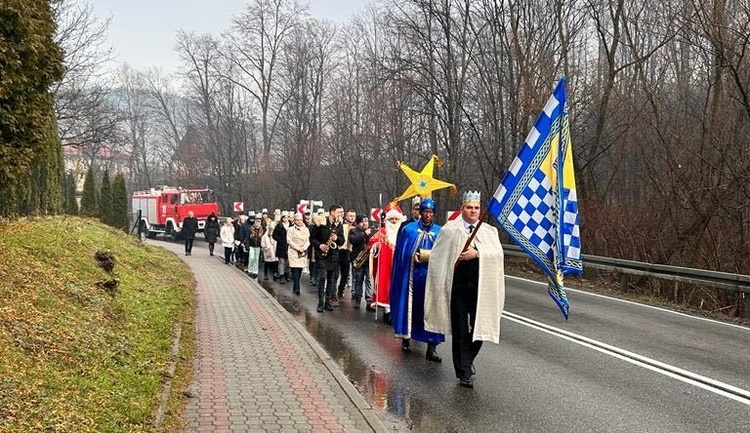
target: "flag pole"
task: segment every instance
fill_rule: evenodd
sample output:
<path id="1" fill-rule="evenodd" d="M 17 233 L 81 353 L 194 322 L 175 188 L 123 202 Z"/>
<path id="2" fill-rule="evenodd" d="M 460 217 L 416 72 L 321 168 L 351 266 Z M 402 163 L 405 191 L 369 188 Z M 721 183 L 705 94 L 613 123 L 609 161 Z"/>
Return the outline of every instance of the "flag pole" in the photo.
<path id="1" fill-rule="evenodd" d="M 378 236 L 379 234 L 379 230 L 383 223 L 384 214 L 382 204 L 382 191 L 379 195 L 379 202 L 378 200 L 379 208 L 379 216 L 380 218 L 378 230 Z M 380 298 L 378 295 L 377 281 L 372 281 L 372 283 L 376 296 L 375 309 L 375 321 L 378 322 L 378 301 Z M 378 258 L 376 276 L 380 275 L 382 252 L 382 245 L 378 245 Z"/>
<path id="2" fill-rule="evenodd" d="M 465 243 L 461 253 L 466 252 L 473 241 L 477 233 L 479 228 L 487 217 L 489 212 L 489 208 L 485 208 L 479 217 L 478 222 L 476 226 Z M 458 267 L 459 261 L 457 258 L 454 264 L 454 271 Z"/>

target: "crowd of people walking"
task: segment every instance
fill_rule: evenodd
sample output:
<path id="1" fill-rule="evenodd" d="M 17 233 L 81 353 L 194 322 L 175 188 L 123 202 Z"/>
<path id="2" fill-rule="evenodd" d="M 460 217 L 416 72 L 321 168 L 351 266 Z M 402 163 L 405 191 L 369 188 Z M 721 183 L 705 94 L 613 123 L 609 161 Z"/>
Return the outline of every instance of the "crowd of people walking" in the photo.
<path id="1" fill-rule="evenodd" d="M 384 210 L 380 228 L 371 228 L 368 216 L 338 205 L 307 214 L 276 210 L 270 214 L 266 208 L 257 213 L 252 211 L 225 218 L 222 224 L 213 213 L 207 220 L 204 231 L 210 255 L 214 255 L 214 244 L 219 240 L 224 250 L 224 264 L 237 266 L 253 278 L 292 284 L 292 293 L 300 296 L 302 275 L 309 275 L 311 285 L 317 289 L 316 308 L 318 313 L 330 312 L 345 305 L 374 312 L 382 310 L 384 323 L 391 324 L 405 354 L 412 351 L 411 340 L 427 342 L 425 358 L 433 362 L 443 362 L 437 349 L 447 335 L 453 335 L 452 350 L 454 369 L 460 386 L 473 388 L 474 361 L 484 341 L 499 342 L 499 323 L 504 301 L 503 255 L 496 229 L 479 221 L 479 193 L 469 191 L 463 195 L 461 216 L 442 227 L 434 221 L 436 206 L 432 199 L 415 197 L 411 202 L 410 219 L 406 217 L 397 204 L 389 204 Z M 194 233 L 186 241 L 186 255 L 191 255 Z M 348 288 L 351 296 L 345 297 Z"/>

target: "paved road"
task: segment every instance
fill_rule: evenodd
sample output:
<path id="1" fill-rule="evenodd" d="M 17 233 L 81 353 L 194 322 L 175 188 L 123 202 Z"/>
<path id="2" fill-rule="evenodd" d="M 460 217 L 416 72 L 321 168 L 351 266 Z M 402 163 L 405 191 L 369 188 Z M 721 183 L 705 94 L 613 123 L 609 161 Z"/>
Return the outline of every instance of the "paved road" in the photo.
<path id="1" fill-rule="evenodd" d="M 247 386 L 264 389 L 267 394 L 294 392 L 297 376 L 288 377 L 285 372 L 308 368 L 302 376 L 316 378 L 303 387 L 317 387 L 330 408 L 347 399 L 358 409 L 333 410 L 343 431 L 366 431 L 380 428 L 429 432 L 548 432 L 591 431 L 622 432 L 750 432 L 750 329 L 576 291 L 568 292 L 573 307 L 570 320 L 565 322 L 547 294 L 544 285 L 511 277 L 507 278 L 508 295 L 500 345 L 485 344 L 476 363 L 475 389 L 460 388 L 452 372 L 449 343 L 438 348 L 446 360 L 441 365 L 424 360 L 424 344 L 415 343 L 412 354 L 402 354 L 390 328 L 374 318 L 373 313 L 353 309 L 348 301 L 333 312 L 315 313 L 315 289 L 305 281 L 301 297 L 292 294 L 290 285 L 260 280 L 266 291 L 278 300 L 278 304 L 266 296 L 257 284 L 232 267 L 226 267 L 216 258 L 205 258 L 205 249 L 187 258 L 205 288 L 219 282 L 220 293 L 199 293 L 199 342 L 201 349 L 196 401 L 190 402 L 190 429 L 197 432 L 202 423 L 226 423 L 223 413 L 247 428 L 247 421 L 263 415 L 269 424 L 252 423 L 262 431 L 291 416 L 305 427 L 304 417 L 327 410 L 285 401 L 295 410 L 270 419 L 270 403 L 255 398 Z M 240 383 L 244 390 L 201 390 L 201 383 Z M 306 431 L 331 431 L 337 424 L 310 424 L 308 417 Z M 360 393 L 366 403 L 358 402 L 341 371 Z M 279 368 L 279 360 L 298 356 L 300 361 Z M 278 381 L 270 382 L 259 371 L 271 371 Z M 282 328 L 274 328 L 268 321 L 269 314 Z M 317 356 L 323 363 L 310 370 Z M 232 404 L 222 402 L 221 395 L 233 400 Z M 296 343 L 283 343 L 288 339 L 302 339 Z M 381 424 L 368 418 L 376 414 Z M 266 389 L 277 382 L 281 388 Z M 280 305 L 291 314 L 282 314 Z"/>
<path id="2" fill-rule="evenodd" d="M 449 343 L 439 348 L 446 361 L 441 365 L 424 360 L 424 345 L 417 343 L 415 352 L 404 356 L 389 327 L 375 320 L 374 314 L 352 309 L 348 302 L 332 313 L 316 314 L 314 288 L 306 286 L 300 299 L 291 295 L 288 288 L 269 281 L 263 283 L 327 350 L 370 404 L 403 421 L 414 431 L 465 432 L 605 431 L 610 432 L 750 432 L 750 350 L 750 328 L 739 327 L 581 292 L 569 292 L 573 308 L 570 320 L 566 323 L 541 284 L 514 278 L 507 278 L 508 295 L 500 345 L 485 344 L 476 363 L 475 389 L 459 388 L 452 371 Z M 739 395 L 716 389 L 715 385 L 738 389 Z"/>

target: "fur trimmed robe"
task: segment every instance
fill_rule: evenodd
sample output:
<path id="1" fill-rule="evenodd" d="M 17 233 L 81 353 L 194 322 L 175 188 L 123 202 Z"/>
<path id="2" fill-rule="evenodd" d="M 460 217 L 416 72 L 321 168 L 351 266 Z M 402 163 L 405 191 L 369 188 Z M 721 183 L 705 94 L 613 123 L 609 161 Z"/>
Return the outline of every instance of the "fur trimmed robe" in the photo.
<path id="1" fill-rule="evenodd" d="M 425 330 L 447 335 L 451 334 L 451 323 L 450 310 L 454 265 L 469 237 L 463 218 L 459 218 L 445 225 L 438 236 L 431 252 L 426 283 L 425 304 Z M 479 228 L 473 243 L 479 253 L 479 276 L 476 318 L 473 341 L 490 341 L 499 344 L 500 330 L 500 319 L 504 306 L 505 294 L 503 253 L 496 228 L 483 223 Z"/>

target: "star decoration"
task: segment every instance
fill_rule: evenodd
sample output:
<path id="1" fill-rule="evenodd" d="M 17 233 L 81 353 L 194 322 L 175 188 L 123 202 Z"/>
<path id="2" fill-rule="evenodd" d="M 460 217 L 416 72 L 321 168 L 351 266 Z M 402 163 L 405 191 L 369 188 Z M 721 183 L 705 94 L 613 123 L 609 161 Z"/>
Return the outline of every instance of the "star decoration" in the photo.
<path id="1" fill-rule="evenodd" d="M 432 155 L 423 168 L 421 172 L 417 172 L 401 161 L 397 162 L 398 167 L 403 171 L 408 178 L 411 184 L 399 197 L 392 201 L 396 202 L 407 199 L 415 196 L 419 196 L 423 199 L 431 197 L 433 191 L 444 188 L 451 187 L 454 194 L 456 193 L 456 188 L 453 184 L 433 178 L 433 174 L 435 165 L 441 166 L 441 161 L 436 155 Z"/>

